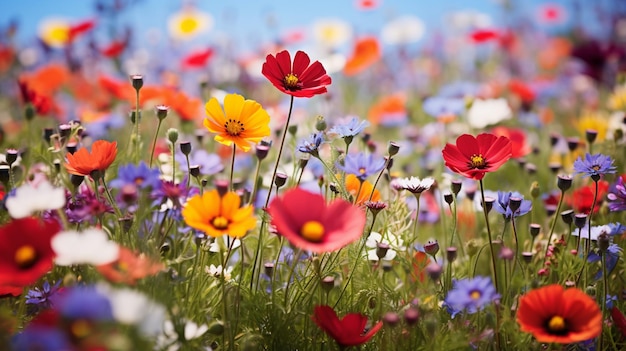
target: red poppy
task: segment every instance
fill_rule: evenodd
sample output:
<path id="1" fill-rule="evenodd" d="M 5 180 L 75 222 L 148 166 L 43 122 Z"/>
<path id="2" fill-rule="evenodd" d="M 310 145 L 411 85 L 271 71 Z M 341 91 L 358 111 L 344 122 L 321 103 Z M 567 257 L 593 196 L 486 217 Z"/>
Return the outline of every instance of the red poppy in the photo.
<path id="1" fill-rule="evenodd" d="M 182 68 L 200 68 L 205 67 L 209 60 L 214 55 L 214 51 L 212 48 L 209 48 L 198 51 L 192 52 L 186 56 L 182 60 Z"/>
<path id="2" fill-rule="evenodd" d="M 597 337 L 602 331 L 602 314 L 599 307 L 595 301 L 581 290 L 576 288 L 565 289 L 557 284 L 547 286 L 533 290 L 521 297 L 517 315 L 517 321 L 522 331 L 531 333 L 541 343 L 559 343 L 566 344 L 588 340 Z"/>
<path id="3" fill-rule="evenodd" d="M 27 286 L 35 282 L 53 267 L 54 252 L 51 246 L 51 238 L 60 231 L 59 223 L 51 221 L 43 222 L 35 218 L 14 219 L 0 228 L 0 271 L 0 286 L 7 287 Z"/>
<path id="4" fill-rule="evenodd" d="M 22 286 L 17 285 L 5 284 L 0 284 L 0 298 L 6 296 L 19 296 L 23 291 L 24 290 Z"/>
<path id="5" fill-rule="evenodd" d="M 370 67 L 382 57 L 380 45 L 377 38 L 368 36 L 358 39 L 355 43 L 352 55 L 347 60 L 343 71 L 345 75 L 350 76 L 355 75 L 364 71 Z"/>
<path id="6" fill-rule="evenodd" d="M 59 109 L 55 102 L 53 98 L 46 94 L 43 94 L 31 88 L 27 82 L 22 79 L 18 80 L 18 84 L 23 102 L 29 104 L 30 103 L 36 112 L 41 115 L 58 114 Z"/>
<path id="7" fill-rule="evenodd" d="M 471 179 L 482 180 L 486 173 L 495 171 L 509 159 L 512 155 L 512 148 L 510 139 L 503 136 L 498 137 L 492 134 L 484 133 L 476 137 L 466 134 L 459 136 L 456 141 L 456 145 L 447 144 L 442 151 L 446 166 L 453 171 Z"/>
<path id="8" fill-rule="evenodd" d="M 110 142 L 103 140 L 97 140 L 92 144 L 91 153 L 85 148 L 78 149 L 74 154 L 68 153 L 66 156 L 67 162 L 64 166 L 70 174 L 89 176 L 95 171 L 99 171 L 103 173 L 113 162 L 117 154 L 117 142 Z"/>
<path id="9" fill-rule="evenodd" d="M 610 311 L 614 324 L 622 334 L 622 338 L 626 337 L 626 317 L 621 313 L 617 307 L 612 307 Z"/>
<path id="10" fill-rule="evenodd" d="M 501 126 L 499 126 L 492 129 L 491 133 L 497 136 L 503 136 L 508 138 L 511 142 L 512 158 L 519 158 L 523 157 L 527 155 L 532 151 L 531 146 L 527 142 L 525 133 L 523 129 L 512 128 Z"/>
<path id="11" fill-rule="evenodd" d="M 593 202 L 595 191 L 595 187 L 594 182 L 573 191 L 570 196 L 566 197 L 566 202 L 578 213 L 582 213 L 589 214 Z M 598 183 L 598 193 L 596 196 L 596 204 L 594 208 L 594 213 L 596 213 L 600 210 L 603 200 L 607 194 L 609 187 L 609 183 L 601 179 Z"/>
<path id="12" fill-rule="evenodd" d="M 495 30 L 491 29 L 476 29 L 469 34 L 469 38 L 472 42 L 477 44 L 484 43 L 497 40 L 500 36 L 499 32 Z"/>
<path id="13" fill-rule="evenodd" d="M 368 342 L 381 328 L 383 324 L 381 320 L 374 325 L 364 334 L 367 321 L 367 317 L 359 313 L 351 313 L 347 314 L 340 320 L 336 313 L 331 307 L 323 305 L 315 307 L 312 319 L 320 328 L 336 341 L 340 347 L 358 346 Z"/>
<path id="14" fill-rule="evenodd" d="M 531 87 L 527 84 L 520 80 L 511 79 L 508 84 L 510 91 L 516 95 L 525 103 L 530 103 L 534 101 L 535 97 L 535 93 Z"/>
<path id="15" fill-rule="evenodd" d="M 302 51 L 297 51 L 292 66 L 291 57 L 288 51 L 285 50 L 275 55 L 267 55 L 266 60 L 262 67 L 262 74 L 279 90 L 289 95 L 296 97 L 310 97 L 327 92 L 326 86 L 331 84 L 331 79 L 326 73 L 326 71 L 319 61 L 310 64 L 310 59 L 308 55 Z"/>
<path id="16" fill-rule="evenodd" d="M 267 211 L 272 216 L 272 223 L 276 228 L 278 234 L 283 236 L 293 245 L 301 249 L 319 253 L 335 251 L 360 238 L 362 234 L 366 219 L 365 212 L 342 199 L 337 199 L 328 204 L 323 196 L 309 192 L 299 188 L 295 188 L 272 200 Z"/>

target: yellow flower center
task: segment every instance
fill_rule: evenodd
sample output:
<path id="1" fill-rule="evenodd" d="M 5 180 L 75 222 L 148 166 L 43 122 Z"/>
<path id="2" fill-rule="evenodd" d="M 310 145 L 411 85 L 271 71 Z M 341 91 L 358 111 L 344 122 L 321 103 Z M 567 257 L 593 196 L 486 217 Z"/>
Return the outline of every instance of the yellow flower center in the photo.
<path id="1" fill-rule="evenodd" d="M 36 251 L 32 246 L 28 245 L 24 245 L 17 249 L 14 256 L 15 263 L 21 268 L 28 268 L 34 264 L 36 260 Z"/>
<path id="2" fill-rule="evenodd" d="M 309 241 L 316 242 L 320 242 L 323 237 L 325 232 L 324 227 L 320 222 L 316 221 L 308 221 L 301 227 L 300 233 L 302 237 Z"/>
<path id="3" fill-rule="evenodd" d="M 69 40 L 69 26 L 62 24 L 53 24 L 45 30 L 42 35 L 42 39 L 46 44 L 51 46 L 58 47 L 65 45 Z"/>
<path id="4" fill-rule="evenodd" d="M 470 293 L 470 298 L 474 300 L 478 300 L 482 295 L 480 291 L 476 290 L 475 290 Z"/>
<path id="5" fill-rule="evenodd" d="M 236 120 L 232 119 L 229 119 L 224 125 L 224 127 L 229 135 L 234 137 L 238 136 L 245 130 L 244 125 L 241 121 Z"/>
<path id="6" fill-rule="evenodd" d="M 548 325 L 548 329 L 552 332 L 556 332 L 556 333 L 564 331 L 566 328 L 566 323 L 564 319 L 560 316 L 556 315 L 558 316 L 554 316 L 549 320 Z"/>
<path id="7" fill-rule="evenodd" d="M 71 324 L 70 329 L 72 335 L 79 339 L 83 338 L 87 336 L 91 333 L 91 328 L 90 323 L 82 319 L 79 319 Z"/>
<path id="8" fill-rule="evenodd" d="M 296 89 L 298 86 L 299 80 L 297 76 L 291 73 L 290 73 L 285 76 L 284 80 L 283 80 L 286 87 L 287 88 L 291 90 Z"/>
<path id="9" fill-rule="evenodd" d="M 482 168 L 484 167 L 486 163 L 484 158 L 482 154 L 475 154 L 470 157 L 471 166 L 474 168 Z"/>
<path id="10" fill-rule="evenodd" d="M 364 168 L 359 168 L 359 172 L 360 174 L 364 174 L 366 173 L 366 169 Z"/>
<path id="11" fill-rule="evenodd" d="M 134 183 L 135 181 L 135 184 L 139 186 L 140 185 L 144 182 L 144 178 L 140 177 L 136 177 Z"/>
<path id="12" fill-rule="evenodd" d="M 593 165 L 591 168 L 596 171 L 599 171 L 600 170 L 600 166 L 598 165 Z"/>
<path id="13" fill-rule="evenodd" d="M 180 29 L 182 33 L 187 34 L 193 33 L 199 26 L 199 24 L 196 18 L 192 17 L 186 17 L 182 19 L 181 20 L 180 25 Z"/>
<path id="14" fill-rule="evenodd" d="M 229 220 L 222 216 L 217 216 L 219 217 L 215 217 L 212 221 L 212 224 L 216 229 L 221 230 L 228 228 Z"/>

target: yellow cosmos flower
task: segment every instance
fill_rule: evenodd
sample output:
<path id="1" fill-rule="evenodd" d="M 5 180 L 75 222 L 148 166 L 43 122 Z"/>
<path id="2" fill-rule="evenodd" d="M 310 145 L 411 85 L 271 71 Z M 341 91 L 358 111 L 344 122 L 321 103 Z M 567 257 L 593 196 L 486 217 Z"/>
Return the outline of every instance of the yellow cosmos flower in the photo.
<path id="1" fill-rule="evenodd" d="M 265 111 L 259 103 L 253 100 L 245 100 L 243 96 L 236 94 L 227 94 L 224 99 L 224 111 L 216 98 L 212 98 L 205 106 L 206 113 L 208 117 L 204 121 L 204 125 L 210 132 L 217 133 L 214 140 L 227 146 L 235 144 L 245 152 L 251 149 L 250 143 L 257 143 L 270 134 L 269 124 L 270 120 L 269 114 Z"/>
<path id="2" fill-rule="evenodd" d="M 60 48 L 64 47 L 68 44 L 70 37 L 70 24 L 66 21 L 59 19 L 47 19 L 42 22 L 39 27 L 39 38 L 48 46 L 55 48 Z"/>
<path id="3" fill-rule="evenodd" d="M 247 232 L 256 226 L 256 219 L 253 213 L 253 207 L 249 205 L 244 207 L 240 207 L 240 197 L 234 192 L 228 192 L 221 197 L 216 189 L 200 195 L 198 194 L 189 199 L 182 211 L 182 215 L 186 223 L 192 228 L 203 231 L 209 236 L 214 237 L 218 237 L 225 235 L 237 238 L 243 237 Z"/>
<path id="4" fill-rule="evenodd" d="M 193 9 L 183 9 L 182 11 L 174 14 L 169 18 L 168 25 L 169 31 L 171 36 L 176 39 L 187 40 L 192 39 L 200 34 L 207 32 L 213 26 L 213 19 L 209 14 Z"/>
<path id="5" fill-rule="evenodd" d="M 612 110 L 616 111 L 621 110 L 626 110 L 626 85 L 616 87 L 614 91 L 611 95 L 608 100 L 608 107 Z"/>
<path id="6" fill-rule="evenodd" d="M 585 112 L 579 119 L 577 123 L 578 129 L 584 139 L 587 130 L 594 130 L 598 133 L 596 139 L 597 142 L 601 142 L 605 140 L 608 128 L 608 116 L 602 113 L 598 112 Z"/>

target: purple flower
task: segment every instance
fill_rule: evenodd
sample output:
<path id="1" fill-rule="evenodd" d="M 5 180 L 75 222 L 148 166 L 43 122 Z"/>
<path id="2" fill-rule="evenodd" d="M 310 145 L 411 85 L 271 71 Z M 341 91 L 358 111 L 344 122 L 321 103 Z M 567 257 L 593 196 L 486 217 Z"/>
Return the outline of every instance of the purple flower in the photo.
<path id="1" fill-rule="evenodd" d="M 49 327 L 40 325 L 30 325 L 25 328 L 23 332 L 16 335 L 15 336 L 12 341 L 11 350 L 16 351 L 24 351 L 33 350 L 48 351 L 71 350 L 72 348 L 65 332 L 59 329 Z"/>
<path id="2" fill-rule="evenodd" d="M 608 206 L 610 211 L 622 211 L 626 210 L 626 188 L 624 184 L 624 179 L 620 176 L 617 181 L 617 182 L 614 186 L 614 190 L 607 195 L 609 201 Z"/>
<path id="3" fill-rule="evenodd" d="M 366 128 L 371 124 L 367 121 L 359 121 L 357 117 L 352 117 L 349 122 L 342 124 L 337 125 L 330 129 L 329 133 L 338 135 L 340 137 L 344 138 L 349 137 L 353 137 L 359 134 Z"/>
<path id="4" fill-rule="evenodd" d="M 75 286 L 64 291 L 58 295 L 58 299 L 54 299 L 55 306 L 62 316 L 69 319 L 82 319 L 104 321 L 113 320 L 112 306 L 108 298 L 100 293 L 92 286 Z"/>
<path id="5" fill-rule="evenodd" d="M 155 168 L 149 168 L 145 162 L 141 161 L 138 165 L 128 164 L 119 168 L 118 177 L 110 182 L 111 187 L 119 189 L 127 185 L 131 185 L 139 189 L 156 189 L 160 184 L 159 176 L 160 176 L 159 170 Z"/>
<path id="6" fill-rule="evenodd" d="M 318 156 L 318 149 L 323 141 L 323 133 L 312 133 L 309 138 L 304 140 L 299 144 L 297 148 L 299 152 L 310 154 L 316 157 Z"/>
<path id="7" fill-rule="evenodd" d="M 220 157 L 216 154 L 210 153 L 205 150 L 201 149 L 194 149 L 189 155 L 189 165 L 187 162 L 185 155 L 179 150 L 176 154 L 176 158 L 177 162 L 181 162 L 181 165 L 185 167 L 185 169 L 195 165 L 199 166 L 201 174 L 209 176 L 214 175 L 224 170 L 224 166 Z"/>
<path id="8" fill-rule="evenodd" d="M 53 286 L 51 286 L 48 281 L 44 282 L 41 290 L 36 287 L 28 292 L 26 296 L 26 304 L 35 305 L 43 309 L 51 307 L 52 303 L 50 299 L 58 290 L 61 282 L 60 280 Z"/>
<path id="9" fill-rule="evenodd" d="M 449 311 L 451 311 L 453 317 L 457 314 L 463 311 L 472 314 L 482 309 L 487 305 L 500 297 L 492 283 L 490 277 L 486 277 L 476 276 L 478 277 L 459 280 L 453 283 L 453 287 L 448 293 L 445 299 L 445 304 Z"/>
<path id="10" fill-rule="evenodd" d="M 584 161 L 580 156 L 574 163 L 574 168 L 575 172 L 587 176 L 598 179 L 602 175 L 616 172 L 616 168 L 613 164 L 613 159 L 609 156 L 601 154 L 596 154 L 592 155 L 588 153 L 586 153 Z"/>
<path id="11" fill-rule="evenodd" d="M 344 166 L 339 163 L 336 164 L 339 169 L 349 174 L 354 174 L 360 181 L 364 181 L 369 176 L 377 173 L 381 171 L 385 165 L 385 160 L 381 158 L 376 160 L 372 154 L 367 155 L 363 153 L 358 153 L 356 154 L 350 154 L 345 157 Z"/>
<path id="12" fill-rule="evenodd" d="M 502 192 L 498 191 L 497 200 L 494 204 L 494 209 L 498 212 L 502 214 L 506 220 L 510 220 L 513 217 L 518 217 L 524 215 L 530 211 L 532 207 L 532 202 L 529 200 L 524 200 L 524 196 L 517 192 Z M 520 203 L 517 209 L 514 212 L 511 207 L 511 200 L 515 201 L 519 201 Z"/>
<path id="13" fill-rule="evenodd" d="M 438 95 L 427 98 L 423 103 L 422 107 L 424 111 L 429 115 L 436 117 L 452 115 L 457 116 L 464 112 L 466 105 L 465 99 L 461 97 L 457 98 L 453 97 L 437 96 Z"/>
<path id="14" fill-rule="evenodd" d="M 607 249 L 606 254 L 606 265 L 609 273 L 611 272 L 616 266 L 622 251 L 622 250 L 617 244 L 611 243 Z M 594 252 L 590 252 L 588 256 L 587 261 L 591 263 L 601 261 L 601 257 L 598 253 Z M 603 272 L 601 268 L 594 277 L 595 280 L 601 279 L 603 276 Z"/>

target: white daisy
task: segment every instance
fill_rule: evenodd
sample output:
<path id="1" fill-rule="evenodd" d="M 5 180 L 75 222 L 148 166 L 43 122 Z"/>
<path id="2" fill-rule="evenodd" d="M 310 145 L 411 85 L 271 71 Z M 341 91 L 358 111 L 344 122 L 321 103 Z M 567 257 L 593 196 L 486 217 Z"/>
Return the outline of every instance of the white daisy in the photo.
<path id="1" fill-rule="evenodd" d="M 7 198 L 6 202 L 6 206 L 11 217 L 16 219 L 30 216 L 34 213 L 39 211 L 60 209 L 65 205 L 66 201 L 65 190 L 62 188 L 54 188 L 48 181 L 44 181 L 35 186 L 31 184 L 26 184 L 16 189 L 15 194 Z"/>
<path id="2" fill-rule="evenodd" d="M 102 230 L 95 228 L 89 228 L 82 232 L 70 231 L 65 231 L 54 236 L 51 242 L 52 247 L 57 256 L 55 259 L 56 265 L 67 266 L 77 264 L 83 264 L 100 265 L 109 263 L 118 259 L 119 255 L 119 247 L 117 243 L 109 240 L 107 234 Z"/>
<path id="3" fill-rule="evenodd" d="M 477 99 L 473 101 L 472 105 L 467 113 L 467 120 L 471 127 L 479 129 L 487 127 L 512 118 L 512 111 L 509 105 L 505 99 L 500 98 L 498 99 Z"/>

